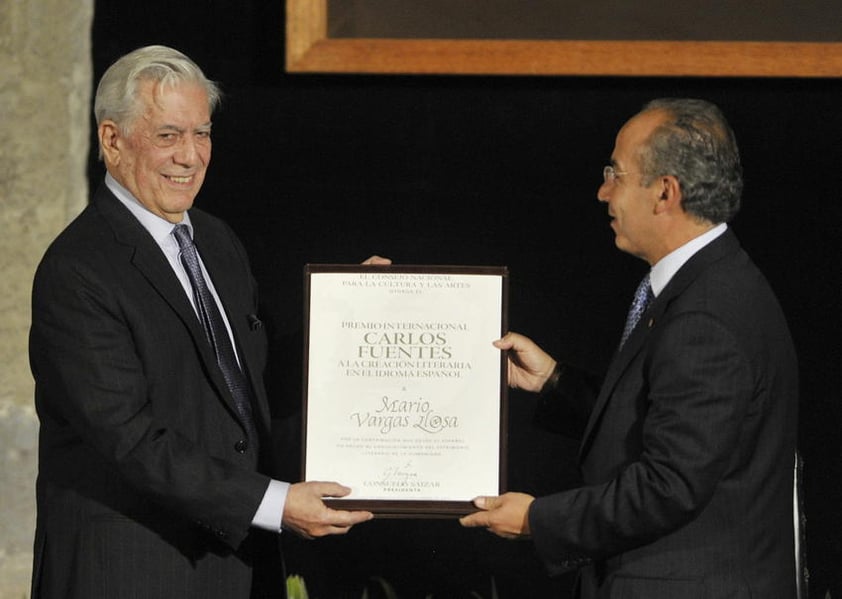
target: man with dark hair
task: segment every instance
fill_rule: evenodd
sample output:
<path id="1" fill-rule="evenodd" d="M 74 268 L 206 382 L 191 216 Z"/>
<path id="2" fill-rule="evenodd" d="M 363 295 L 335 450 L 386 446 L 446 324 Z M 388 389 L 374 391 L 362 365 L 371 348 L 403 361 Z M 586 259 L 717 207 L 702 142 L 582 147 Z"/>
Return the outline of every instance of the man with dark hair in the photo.
<path id="1" fill-rule="evenodd" d="M 668 99 L 650 102 L 621 128 L 597 198 L 607 206 L 617 247 L 646 261 L 651 267 L 639 288 L 617 350 L 601 385 L 571 366 L 556 361 L 525 336 L 511 332 L 493 343 L 509 353 L 509 384 L 539 394 L 542 422 L 551 418 L 579 434 L 582 486 L 539 498 L 516 492 L 475 499 L 479 511 L 460 520 L 464 526 L 481 526 L 507 538 L 530 537 L 551 575 L 579 567 L 578 598 L 638 597 L 648 599 L 741 597 L 794 598 L 796 581 L 793 526 L 793 469 L 795 456 L 798 392 L 797 361 L 785 318 L 771 288 L 726 224 L 739 209 L 742 186 L 741 166 L 733 132 L 717 107 L 702 100 Z"/>

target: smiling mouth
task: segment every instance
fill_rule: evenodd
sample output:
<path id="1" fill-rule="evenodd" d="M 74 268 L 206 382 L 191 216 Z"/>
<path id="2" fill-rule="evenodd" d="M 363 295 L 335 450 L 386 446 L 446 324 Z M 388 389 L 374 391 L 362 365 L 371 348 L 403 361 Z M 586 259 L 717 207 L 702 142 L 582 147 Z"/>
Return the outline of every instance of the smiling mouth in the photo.
<path id="1" fill-rule="evenodd" d="M 193 181 L 193 176 L 166 176 L 165 174 L 165 178 L 177 184 L 187 184 Z"/>

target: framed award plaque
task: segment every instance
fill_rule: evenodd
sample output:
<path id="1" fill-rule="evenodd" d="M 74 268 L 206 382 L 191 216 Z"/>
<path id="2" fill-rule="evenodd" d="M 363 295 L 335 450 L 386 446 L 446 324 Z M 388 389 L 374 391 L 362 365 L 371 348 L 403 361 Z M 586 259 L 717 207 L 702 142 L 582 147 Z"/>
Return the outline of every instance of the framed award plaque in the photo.
<path id="1" fill-rule="evenodd" d="M 506 355 L 491 344 L 507 330 L 508 269 L 502 267 L 433 266 L 309 265 L 305 267 L 304 429 L 303 468 L 305 480 L 336 481 L 353 489 L 347 497 L 324 500 L 334 508 L 370 510 L 380 517 L 456 517 L 474 511 L 472 499 L 480 495 L 497 495 L 505 491 L 507 422 Z"/>

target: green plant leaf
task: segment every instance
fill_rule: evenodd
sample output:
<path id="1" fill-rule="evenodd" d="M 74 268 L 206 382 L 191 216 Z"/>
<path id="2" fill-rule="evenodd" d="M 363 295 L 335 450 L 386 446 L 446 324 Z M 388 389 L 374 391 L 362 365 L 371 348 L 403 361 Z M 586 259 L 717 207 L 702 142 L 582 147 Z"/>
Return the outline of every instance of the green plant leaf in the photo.
<path id="1" fill-rule="evenodd" d="M 381 577 L 372 577 L 371 581 L 372 580 L 378 583 L 380 586 L 386 599 L 399 599 L 398 595 L 394 589 L 386 580 Z"/>
<path id="2" fill-rule="evenodd" d="M 288 599 L 309 599 L 308 593 L 304 579 L 298 575 L 289 575 L 286 580 L 287 595 Z"/>

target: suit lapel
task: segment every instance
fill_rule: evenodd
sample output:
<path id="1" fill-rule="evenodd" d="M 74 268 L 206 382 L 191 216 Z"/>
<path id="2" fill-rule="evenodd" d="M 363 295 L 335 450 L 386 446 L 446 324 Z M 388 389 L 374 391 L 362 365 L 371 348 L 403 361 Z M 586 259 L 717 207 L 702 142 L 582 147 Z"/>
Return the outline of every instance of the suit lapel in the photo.
<path id="1" fill-rule="evenodd" d="M 691 257 L 675 274 L 667 285 L 643 315 L 640 322 L 622 348 L 616 352 L 610 364 L 598 396 L 590 415 L 580 446 L 579 461 L 583 460 L 588 450 L 600 418 L 613 396 L 614 389 L 636 357 L 645 347 L 650 332 L 661 319 L 674 299 L 678 296 L 706 269 L 712 264 L 741 249 L 736 237 L 730 229 Z"/>
<path id="2" fill-rule="evenodd" d="M 116 242 L 131 249 L 130 264 L 141 273 L 160 296 L 165 300 L 184 323 L 198 352 L 213 385 L 226 404 L 234 417 L 238 418 L 234 402 L 223 376 L 216 362 L 216 358 L 193 308 L 164 254 L 154 240 L 144 228 L 103 184 L 94 196 L 93 201 L 99 211 L 112 228 Z"/>
<path id="3" fill-rule="evenodd" d="M 579 451 L 579 457 L 580 463 L 586 454 L 595 428 L 613 393 L 615 387 L 636 356 L 642 349 L 650 328 L 654 325 L 654 313 L 662 302 L 659 296 L 649 307 L 643 315 L 640 322 L 621 349 L 617 350 L 611 362 L 588 420 Z"/>

